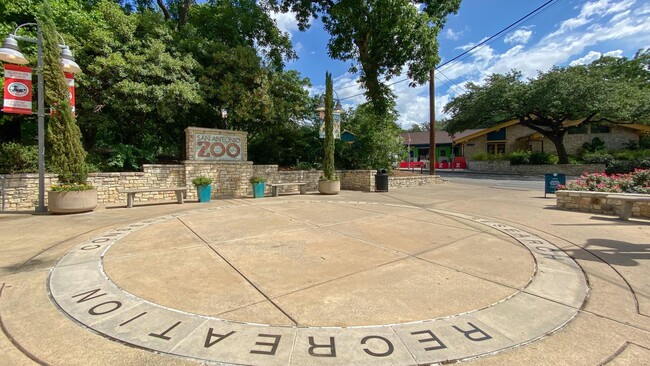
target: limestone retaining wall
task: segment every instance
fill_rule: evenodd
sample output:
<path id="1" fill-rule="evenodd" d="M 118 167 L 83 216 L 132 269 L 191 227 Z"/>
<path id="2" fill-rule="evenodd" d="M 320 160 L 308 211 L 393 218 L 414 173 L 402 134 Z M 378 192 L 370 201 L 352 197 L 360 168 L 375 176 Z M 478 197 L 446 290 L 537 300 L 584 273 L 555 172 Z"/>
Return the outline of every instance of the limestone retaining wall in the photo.
<path id="1" fill-rule="evenodd" d="M 613 193 L 594 192 L 584 191 L 575 191 L 561 190 L 556 192 L 556 204 L 558 208 L 566 210 L 594 213 L 613 215 L 619 215 L 622 208 L 622 201 L 612 198 L 607 198 L 607 194 L 615 194 Z M 650 202 L 636 202 L 633 207 L 632 212 L 632 216 L 646 218 L 650 218 Z M 616 193 L 616 195 L 620 195 L 641 196 L 646 197 L 649 195 L 641 195 Z"/>
<path id="2" fill-rule="evenodd" d="M 307 182 L 307 191 L 317 191 L 319 178 L 323 173 L 317 170 L 303 171 L 279 171 L 277 165 L 254 165 L 250 162 L 218 162 L 185 161 L 181 165 L 143 165 L 143 172 L 89 173 L 88 181 L 97 188 L 98 204 L 126 204 L 126 195 L 118 193 L 118 189 L 189 187 L 186 199 L 197 200 L 197 193 L 191 182 L 196 177 L 202 175 L 213 179 L 212 190 L 212 197 L 252 197 L 252 187 L 248 180 L 253 176 L 265 176 L 268 182 Z M 38 174 L 16 174 L 14 175 L 5 175 L 5 211 L 33 210 L 37 206 L 38 194 Z M 359 170 L 357 171 L 336 171 L 341 178 L 341 189 L 371 192 L 375 190 L 375 170 Z M 394 189 L 414 186 L 429 185 L 443 182 L 439 177 L 423 175 L 410 177 L 389 177 L 389 189 Z M 175 192 L 152 192 L 136 194 L 135 202 L 166 200 L 175 201 Z M 52 184 L 59 183 L 54 174 L 46 174 L 45 178 L 46 192 Z M 298 192 L 298 187 L 281 187 L 280 193 Z M 270 195 L 270 188 L 266 187 L 266 193 Z M 47 193 L 45 197 L 47 206 Z"/>
<path id="3" fill-rule="evenodd" d="M 538 165 L 511 165 L 509 161 L 468 161 L 468 170 L 473 171 L 496 173 L 502 173 L 524 175 L 542 175 L 548 173 L 559 173 L 574 176 L 578 176 L 585 172 L 605 172 L 605 164 L 560 164 Z"/>

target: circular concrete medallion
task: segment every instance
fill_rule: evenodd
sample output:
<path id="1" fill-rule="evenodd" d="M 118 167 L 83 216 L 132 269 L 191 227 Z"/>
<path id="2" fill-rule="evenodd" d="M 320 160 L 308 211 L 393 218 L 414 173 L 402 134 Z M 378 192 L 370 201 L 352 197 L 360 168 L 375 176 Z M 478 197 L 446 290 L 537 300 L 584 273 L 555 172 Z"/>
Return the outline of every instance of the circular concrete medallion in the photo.
<path id="1" fill-rule="evenodd" d="M 235 364 L 286 365 L 325 364 L 421 364 L 460 360 L 493 353 L 531 342 L 559 329 L 576 315 L 587 295 L 586 279 L 577 263 L 555 245 L 529 232 L 484 218 L 446 211 L 385 204 L 332 201 L 273 201 L 193 210 L 147 220 L 112 230 L 80 244 L 63 257 L 50 272 L 49 293 L 63 311 L 82 324 L 99 333 L 125 343 L 160 352 L 206 361 Z M 430 288 L 414 288 L 420 293 L 411 299 L 415 313 L 403 317 L 404 309 L 391 313 L 388 307 L 378 307 L 377 312 L 340 310 L 354 305 L 334 307 L 330 310 L 324 305 L 339 300 L 336 293 L 322 284 L 315 293 L 325 293 L 314 302 L 324 304 L 322 311 L 305 299 L 313 296 L 292 297 L 293 289 L 284 283 L 265 282 L 263 273 L 251 280 L 248 275 L 258 262 L 248 262 L 235 254 L 240 246 L 251 252 L 268 233 L 263 233 L 252 224 L 219 227 L 220 222 L 208 222 L 212 214 L 227 212 L 238 217 L 234 212 L 252 208 L 266 212 L 261 219 L 274 220 L 277 214 L 288 220 L 274 231 L 285 239 L 302 230 L 335 232 L 346 238 L 363 242 L 377 252 L 367 257 L 381 257 L 387 262 L 422 261 L 451 272 L 464 272 L 452 266 L 446 269 L 415 248 L 404 251 L 380 246 L 381 241 L 336 224 L 345 221 L 340 216 L 369 213 L 375 221 L 388 212 L 399 211 L 398 219 L 414 218 L 405 211 L 436 215 L 471 227 L 500 232 L 515 240 L 528 250 L 535 266 L 532 278 L 521 285 L 503 286 L 505 297 L 474 302 L 467 290 L 440 293 L 444 298 L 435 302 L 447 311 L 438 312 L 417 302 L 430 302 L 427 291 L 438 294 L 435 284 L 426 283 Z M 210 250 L 231 268 L 231 276 L 247 283 L 235 283 L 239 287 L 222 289 L 215 296 L 194 301 L 188 293 L 188 302 L 205 304 L 194 308 L 170 297 L 173 291 L 158 296 L 149 292 L 138 294 L 138 281 L 119 274 L 131 273 L 143 276 L 148 264 L 143 261 L 139 272 L 128 267 L 138 267 L 137 261 L 112 261 L 111 256 L 124 249 L 117 245 L 109 252 L 112 245 L 119 242 L 132 250 L 138 243 L 127 239 L 149 231 L 153 234 L 174 220 L 182 223 L 204 245 L 190 250 Z M 225 294 L 244 292 L 243 288 L 259 290 L 258 296 L 266 295 L 256 312 L 221 310 L 218 303 L 234 301 Z M 145 282 L 161 288 L 164 284 L 155 282 L 156 273 L 177 273 L 181 277 L 189 271 L 187 266 L 157 268 Z M 270 313 L 263 306 L 275 306 L 274 312 L 283 312 L 289 323 L 252 315 Z M 359 308 L 371 306 L 354 285 L 354 280 L 343 290 L 356 294 Z M 302 209 L 318 213 L 321 222 L 310 222 L 307 214 L 292 210 L 292 205 L 302 205 Z M 496 277 L 460 273 L 487 286 Z M 399 282 L 399 271 L 406 272 L 410 270 L 397 267 L 397 272 L 383 273 L 390 278 L 383 283 Z M 360 276 L 357 285 L 368 279 L 360 275 L 364 268 L 336 279 Z M 341 256 L 321 255 L 322 260 L 347 260 L 350 254 Z M 485 251 L 486 258 L 490 258 L 490 247 L 481 247 L 478 238 L 474 252 Z M 446 286 L 463 288 L 464 282 L 460 276 Z M 402 302 L 410 300 L 396 297 L 375 302 Z M 178 262 L 189 262 L 193 259 L 179 254 Z M 326 213 L 333 207 L 342 210 L 329 217 Z M 348 221 L 365 222 L 362 217 L 347 217 Z M 249 237 L 242 242 L 241 231 L 246 229 Z M 292 250 L 291 246 L 274 248 L 278 251 Z M 143 242 L 141 251 L 154 250 Z M 382 263 L 372 263 L 377 267 L 390 267 Z M 471 234 L 461 243 L 472 242 Z M 305 254 L 290 252 L 287 257 Z M 182 240 L 166 236 L 167 241 Z M 442 257 L 443 248 L 434 253 Z M 301 261 L 308 263 L 315 255 Z M 212 225 L 214 230 L 201 230 Z M 270 252 L 261 252 L 263 258 Z"/>

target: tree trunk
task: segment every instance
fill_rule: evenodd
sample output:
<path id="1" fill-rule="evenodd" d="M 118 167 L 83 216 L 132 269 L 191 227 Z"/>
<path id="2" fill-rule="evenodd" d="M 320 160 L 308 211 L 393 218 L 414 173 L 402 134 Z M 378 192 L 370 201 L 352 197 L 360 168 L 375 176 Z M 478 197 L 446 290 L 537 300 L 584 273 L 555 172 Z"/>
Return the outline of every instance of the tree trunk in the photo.
<path id="1" fill-rule="evenodd" d="M 568 159 L 568 155 L 563 140 L 564 134 L 560 135 L 562 136 L 547 136 L 551 142 L 555 145 L 559 160 L 559 164 L 567 164 L 569 163 Z"/>
<path id="2" fill-rule="evenodd" d="M 179 17 L 179 21 L 178 25 L 179 29 L 181 29 L 186 25 L 189 11 L 189 9 L 193 1 L 194 0 L 184 0 L 180 7 Z"/>
<path id="3" fill-rule="evenodd" d="M 157 0 L 157 3 L 163 12 L 165 21 L 166 20 L 169 20 L 171 17 L 171 15 L 163 0 Z"/>

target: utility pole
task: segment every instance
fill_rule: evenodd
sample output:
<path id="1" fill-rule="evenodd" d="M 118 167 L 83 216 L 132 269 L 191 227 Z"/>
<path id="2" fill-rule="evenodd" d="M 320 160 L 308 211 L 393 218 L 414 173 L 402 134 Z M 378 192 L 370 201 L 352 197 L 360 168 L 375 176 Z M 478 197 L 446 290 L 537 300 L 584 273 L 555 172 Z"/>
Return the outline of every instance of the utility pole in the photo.
<path id="1" fill-rule="evenodd" d="M 434 81 L 434 67 L 430 71 L 429 89 L 430 107 L 430 115 L 429 138 L 430 143 L 429 162 L 429 175 L 435 175 L 435 162 L 436 158 L 435 137 L 435 104 Z"/>

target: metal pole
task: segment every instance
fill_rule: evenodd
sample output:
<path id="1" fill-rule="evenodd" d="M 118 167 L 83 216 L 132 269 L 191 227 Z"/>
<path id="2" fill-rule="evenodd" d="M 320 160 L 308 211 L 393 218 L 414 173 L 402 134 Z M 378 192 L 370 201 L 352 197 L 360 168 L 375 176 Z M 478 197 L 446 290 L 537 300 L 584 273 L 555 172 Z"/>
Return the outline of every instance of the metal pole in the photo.
<path id="1" fill-rule="evenodd" d="M 436 155 L 435 136 L 435 103 L 434 80 L 434 67 L 430 71 L 429 90 L 430 108 L 430 112 L 429 141 L 430 139 L 429 175 L 435 175 L 435 160 Z"/>
<path id="2" fill-rule="evenodd" d="M 4 175 L 0 176 L 0 177 L 2 180 L 2 210 L 4 213 L 5 209 L 5 203 L 6 191 L 6 187 L 5 183 L 6 179 Z"/>
<path id="3" fill-rule="evenodd" d="M 41 27 L 37 26 L 37 79 L 38 97 L 37 101 L 38 105 L 37 115 L 38 129 L 38 160 L 39 182 L 39 192 L 37 212 L 43 213 L 47 211 L 45 204 L 45 164 L 44 157 L 45 153 L 44 134 L 44 81 L 42 72 L 43 66 L 43 47 Z"/>

